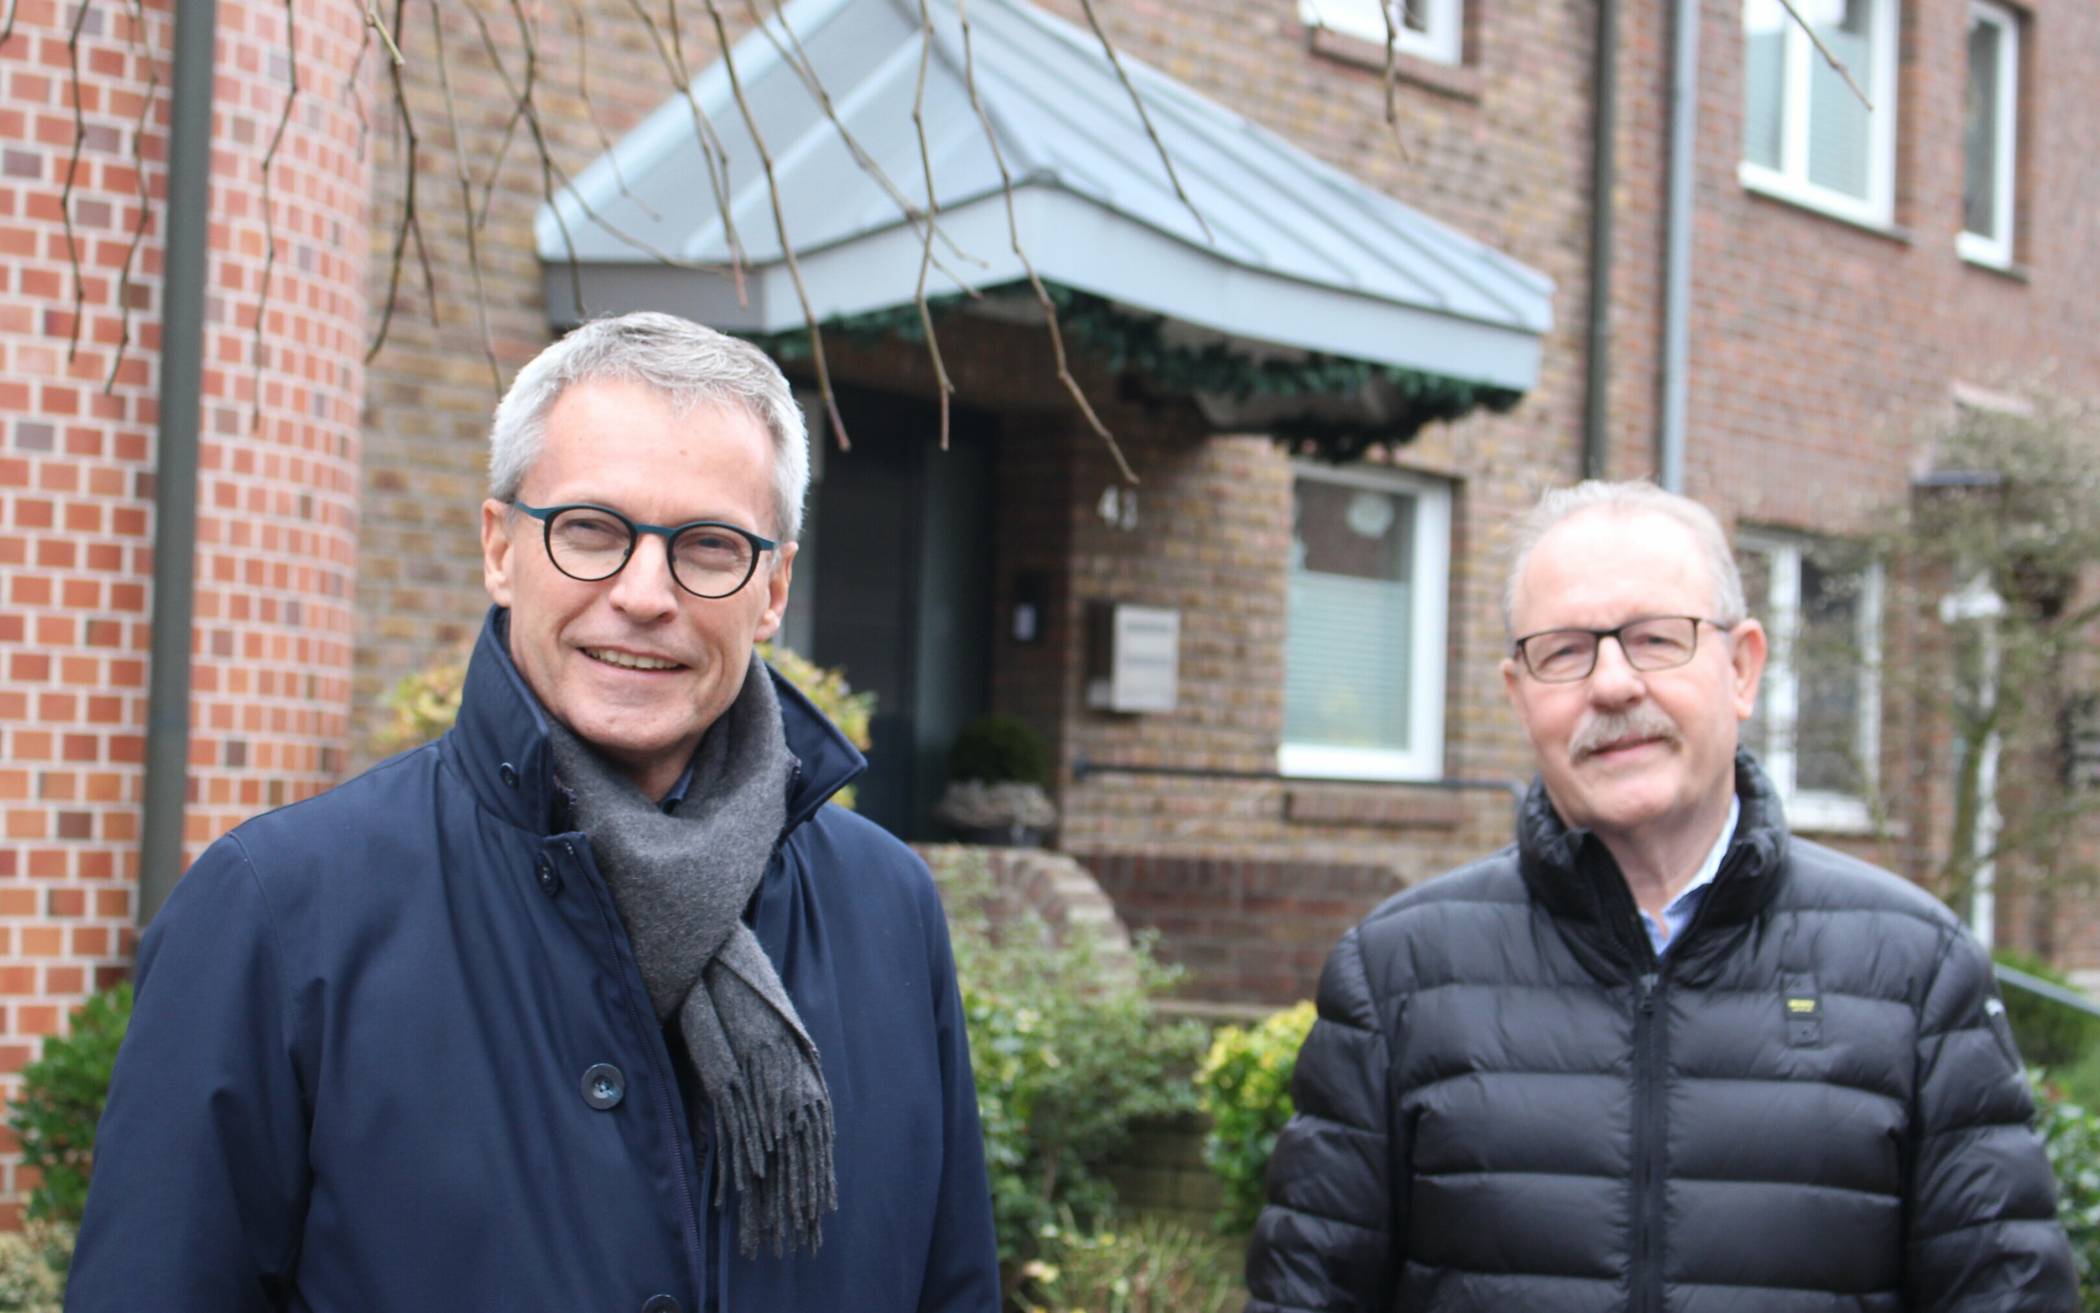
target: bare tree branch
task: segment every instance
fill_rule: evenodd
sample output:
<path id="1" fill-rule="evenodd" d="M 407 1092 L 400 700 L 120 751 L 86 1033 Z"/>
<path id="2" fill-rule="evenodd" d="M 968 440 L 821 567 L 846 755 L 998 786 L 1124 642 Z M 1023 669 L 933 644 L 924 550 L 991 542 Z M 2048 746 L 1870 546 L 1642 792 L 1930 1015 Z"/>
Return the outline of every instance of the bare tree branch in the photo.
<path id="1" fill-rule="evenodd" d="M 1079 0 L 1086 18 L 1131 101 L 1146 132 L 1157 152 L 1176 195 L 1197 222 L 1208 242 L 1215 244 L 1215 237 L 1206 221 L 1186 193 L 1164 144 L 1156 131 L 1143 101 L 1127 74 L 1116 49 L 1100 24 L 1093 0 Z"/>
<path id="2" fill-rule="evenodd" d="M 903 192 L 839 117 L 833 100 L 787 18 L 783 0 L 772 0 L 772 13 L 788 40 L 784 46 L 758 11 L 756 0 L 744 0 L 745 8 L 754 25 L 794 71 L 835 128 L 857 165 L 887 193 L 917 233 L 922 222 L 932 222 L 944 246 L 955 256 L 983 268 L 985 262 L 964 252 L 935 220 L 931 220 Z M 935 266 L 971 298 L 979 298 L 982 293 L 936 258 Z"/>
<path id="3" fill-rule="evenodd" d="M 365 8 L 365 18 L 368 31 L 377 31 L 387 51 L 392 64 L 397 68 L 405 63 L 405 59 L 378 11 L 378 0 L 367 0 Z M 401 8 L 397 3 L 395 23 L 399 26 L 401 19 Z"/>
<path id="4" fill-rule="evenodd" d="M 1380 9 L 1384 22 L 1386 36 L 1382 77 L 1385 121 L 1392 134 L 1396 149 L 1403 162 L 1412 162 L 1400 130 L 1397 107 L 1397 47 L 1398 29 L 1392 4 L 1381 2 Z M 1412 0 L 1401 0 L 1403 4 Z"/>
<path id="5" fill-rule="evenodd" d="M 120 331 L 104 386 L 104 395 L 111 395 L 132 336 L 132 274 L 150 222 L 151 208 L 144 140 L 159 87 L 158 63 L 146 45 L 145 34 L 147 21 L 142 0 L 130 0 L 132 19 L 131 44 L 134 57 L 148 69 L 148 81 L 132 131 L 132 159 L 134 184 L 138 213 L 120 272 L 118 294 Z"/>
<path id="6" fill-rule="evenodd" d="M 955 389 L 946 371 L 926 294 L 927 277 L 932 267 L 938 203 L 930 151 L 924 124 L 924 101 L 927 72 L 933 53 L 934 31 L 926 0 L 919 0 L 922 42 L 912 117 L 918 139 L 926 192 L 926 212 L 921 263 L 915 291 L 915 302 L 925 334 L 939 394 L 940 422 L 940 448 L 945 451 L 949 445 L 951 410 L 950 399 Z"/>
<path id="7" fill-rule="evenodd" d="M 455 170 L 461 197 L 461 219 L 475 292 L 477 319 L 484 355 L 490 369 L 492 387 L 500 395 L 503 386 L 501 372 L 493 344 L 482 261 L 478 243 L 477 227 L 473 217 L 472 182 L 466 162 L 466 149 L 460 126 L 443 35 L 443 20 L 437 6 L 432 5 L 430 13 L 437 68 L 451 130 Z"/>
<path id="8" fill-rule="evenodd" d="M 645 26 L 673 84 L 686 100 L 722 225 L 725 243 L 730 253 L 730 268 L 740 306 L 746 303 L 744 255 L 732 212 L 733 197 L 729 180 L 727 151 L 694 90 L 683 57 L 676 16 L 676 0 L 668 0 L 672 33 L 669 42 L 640 0 L 630 0 L 630 4 Z"/>
<path id="9" fill-rule="evenodd" d="M 273 167 L 300 90 L 296 46 L 294 0 L 284 0 L 286 23 L 285 45 L 289 85 L 278 123 L 260 165 L 261 199 L 265 237 L 265 259 L 261 277 L 252 344 L 253 391 L 250 432 L 259 431 L 262 415 L 265 323 L 270 301 L 277 247 L 274 223 Z"/>
<path id="10" fill-rule="evenodd" d="M 17 0 L 8 0 L 4 17 L 0 17 L 0 45 L 4 45 L 12 36 L 16 19 L 18 5 Z"/>
<path id="11" fill-rule="evenodd" d="M 387 291 L 382 303 L 380 322 L 364 359 L 368 364 L 384 345 L 398 301 L 400 276 L 408 243 L 413 234 L 418 252 L 424 251 L 416 205 L 417 155 L 420 145 L 403 77 L 404 60 L 387 29 L 379 24 L 376 12 L 368 6 L 367 19 L 380 33 L 391 55 L 390 71 L 394 92 L 394 101 L 400 116 L 405 141 L 404 194 L 391 258 Z M 405 6 L 405 0 L 397 0 L 395 19 L 398 28 Z M 426 279 L 431 279 L 426 255 L 424 265 Z M 436 306 L 433 286 L 432 311 L 435 317 Z"/>
<path id="12" fill-rule="evenodd" d="M 1025 250 L 1019 233 L 1011 176 L 995 130 L 981 100 L 975 76 L 972 36 L 967 10 L 968 0 L 957 0 L 965 60 L 965 80 L 972 106 L 983 130 L 1000 173 L 1012 249 L 1026 271 L 1044 314 L 1053 349 L 1057 376 L 1095 433 L 1104 441 L 1126 481 L 1135 484 L 1138 479 L 1113 436 L 1091 406 L 1070 369 L 1055 305 Z"/>
<path id="13" fill-rule="evenodd" d="M 706 0 L 706 7 L 713 24 L 734 99 L 759 156 L 767 180 L 770 203 L 783 256 L 803 312 L 805 324 L 810 335 L 812 355 L 820 393 L 840 450 L 850 450 L 850 442 L 832 387 L 821 330 L 807 292 L 794 246 L 789 236 L 774 165 L 756 117 L 744 93 L 724 21 L 717 0 Z"/>
<path id="14" fill-rule="evenodd" d="M 364 61 L 371 47 L 371 40 L 376 24 L 368 22 L 361 26 L 359 47 L 345 76 L 339 99 L 352 103 L 358 125 L 357 159 L 361 162 L 365 159 L 369 134 L 369 119 L 363 96 L 356 94 Z"/>
<path id="15" fill-rule="evenodd" d="M 1778 0 L 1792 19 L 1808 37 L 1829 66 L 1837 72 L 1859 101 L 1872 113 L 1873 107 L 1871 101 L 1854 80 L 1848 68 L 1837 58 L 1810 24 L 1798 10 L 1792 0 Z"/>
<path id="16" fill-rule="evenodd" d="M 73 225 L 71 200 L 82 161 L 86 133 L 81 98 L 82 85 L 80 71 L 79 43 L 85 17 L 90 5 L 89 0 L 78 0 L 67 42 L 71 73 L 70 83 L 75 131 L 60 199 L 61 216 L 68 249 L 74 289 L 73 314 L 66 359 L 70 365 L 78 351 L 85 314 L 85 287 L 77 234 Z"/>
<path id="17" fill-rule="evenodd" d="M 599 117 L 589 89 L 588 77 L 590 44 L 584 11 L 578 0 L 565 0 L 576 30 L 577 42 L 577 88 L 588 119 L 598 139 L 605 159 L 613 175 L 620 194 L 634 203 L 653 222 L 662 217 L 630 188 L 621 168 L 614 144 Z"/>
<path id="18" fill-rule="evenodd" d="M 499 48 L 479 7 L 470 1 L 467 7 L 474 18 L 487 56 L 512 98 L 512 107 L 484 180 L 482 201 L 478 211 L 470 211 L 470 221 L 477 229 L 486 225 L 498 181 L 505 164 L 518 127 L 532 102 L 536 72 L 536 45 L 528 26 L 519 20 L 526 64 L 522 88 L 512 80 Z"/>

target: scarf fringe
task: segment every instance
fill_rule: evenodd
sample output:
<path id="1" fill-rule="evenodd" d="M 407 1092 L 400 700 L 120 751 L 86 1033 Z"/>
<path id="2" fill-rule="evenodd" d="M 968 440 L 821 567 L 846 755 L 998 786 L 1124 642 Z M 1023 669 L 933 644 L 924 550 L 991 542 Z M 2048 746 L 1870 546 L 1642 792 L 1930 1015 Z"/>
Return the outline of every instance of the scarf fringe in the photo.
<path id="1" fill-rule="evenodd" d="M 814 1055 L 791 1045 L 768 1044 L 745 1056 L 731 1085 L 712 1095 L 717 1143 L 724 1149 L 729 1169 L 718 1176 L 715 1205 L 723 1206 L 732 1183 L 738 1196 L 738 1248 L 748 1258 L 767 1248 L 776 1258 L 797 1247 L 814 1254 L 821 1244 L 823 1216 L 837 1209 L 836 1178 L 832 1160 L 835 1130 L 830 1100 Z"/>

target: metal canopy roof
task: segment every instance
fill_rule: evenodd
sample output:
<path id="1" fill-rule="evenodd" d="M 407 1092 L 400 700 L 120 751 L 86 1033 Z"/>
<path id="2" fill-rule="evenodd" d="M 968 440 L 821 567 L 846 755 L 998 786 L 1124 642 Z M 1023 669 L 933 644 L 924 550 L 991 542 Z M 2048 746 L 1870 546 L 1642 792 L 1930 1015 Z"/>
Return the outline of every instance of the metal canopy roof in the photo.
<path id="1" fill-rule="evenodd" d="M 1521 390 L 1537 379 L 1541 335 L 1552 325 L 1550 279 L 1427 218 L 1125 55 L 1122 60 L 1210 237 L 1178 197 L 1115 72 L 1094 36 L 1017 0 L 978 0 L 968 6 L 977 87 L 1013 180 L 1021 240 L 1041 277 L 1231 339 L 1355 358 Z M 922 238 L 897 198 L 923 205 L 925 180 L 912 115 L 922 49 L 917 0 L 798 0 L 734 47 L 737 74 L 772 159 L 791 236 L 819 319 L 908 305 L 918 284 Z M 720 60 L 694 80 L 693 97 L 723 144 L 731 218 L 745 259 L 745 300 L 724 273 L 667 266 L 655 254 L 727 266 L 731 254 L 689 102 L 676 94 L 537 214 L 536 238 L 552 320 L 576 322 L 575 282 L 590 315 L 656 307 L 734 332 L 772 333 L 800 328 L 804 319 L 779 244 L 764 169 Z M 1011 246 L 997 163 L 970 100 L 956 0 L 925 0 L 936 31 L 923 108 L 943 231 L 929 295 L 1012 284 L 1026 275 Z M 859 164 L 788 56 L 801 52 L 816 71 L 840 119 L 897 190 L 893 193 Z"/>

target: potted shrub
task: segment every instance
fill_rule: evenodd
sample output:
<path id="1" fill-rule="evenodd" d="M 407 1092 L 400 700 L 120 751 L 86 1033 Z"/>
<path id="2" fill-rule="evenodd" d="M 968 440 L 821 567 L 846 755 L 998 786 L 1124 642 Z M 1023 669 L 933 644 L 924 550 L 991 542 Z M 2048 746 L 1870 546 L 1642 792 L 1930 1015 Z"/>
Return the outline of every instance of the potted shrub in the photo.
<path id="1" fill-rule="evenodd" d="M 1038 846 L 1057 821 L 1057 812 L 1046 791 L 1050 778 L 1050 756 L 1045 739 L 1026 723 L 1012 716 L 987 714 L 965 726 L 950 749 L 949 786 L 933 812 L 965 842 L 1009 846 Z"/>

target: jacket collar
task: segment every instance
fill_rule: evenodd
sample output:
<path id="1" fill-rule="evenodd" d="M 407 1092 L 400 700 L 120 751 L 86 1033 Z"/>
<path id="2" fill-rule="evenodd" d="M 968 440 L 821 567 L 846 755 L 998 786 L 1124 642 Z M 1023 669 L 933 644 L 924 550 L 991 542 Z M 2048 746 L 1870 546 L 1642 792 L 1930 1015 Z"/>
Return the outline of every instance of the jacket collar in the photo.
<path id="1" fill-rule="evenodd" d="M 1623 877 L 1605 845 L 1588 828 L 1567 828 L 1553 807 L 1541 779 L 1535 778 L 1521 807 L 1516 831 L 1520 869 L 1532 897 L 1557 918 L 1583 927 L 1587 937 L 1615 958 L 1635 956 L 1633 938 L 1642 932 L 1632 922 L 1634 907 Z M 1731 926 L 1754 920 L 1776 893 L 1785 869 L 1784 858 L 1788 837 L 1782 807 L 1770 781 L 1747 749 L 1739 749 L 1735 761 L 1735 787 L 1742 812 L 1718 874 L 1708 892 L 1696 924 L 1708 928 Z"/>
<path id="2" fill-rule="evenodd" d="M 469 662 L 457 719 L 441 742 L 440 751 L 466 780 L 481 806 L 519 828 L 542 834 L 551 830 L 557 793 L 548 743 L 548 715 L 510 658 L 507 648 L 507 610 L 491 606 Z M 798 764 L 787 795 L 787 832 L 807 821 L 834 794 L 867 768 L 863 754 L 794 686 L 768 666 L 779 699 L 787 745 Z"/>

